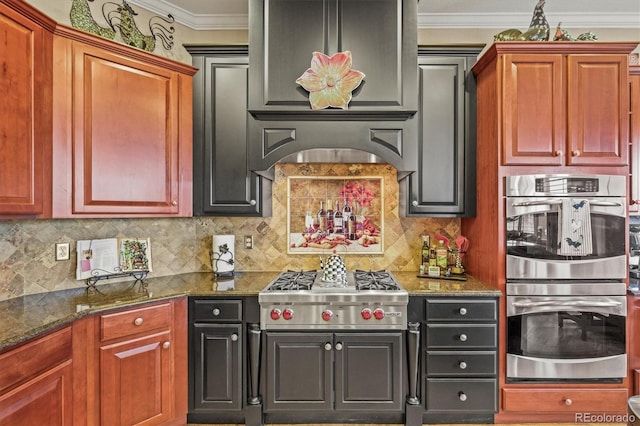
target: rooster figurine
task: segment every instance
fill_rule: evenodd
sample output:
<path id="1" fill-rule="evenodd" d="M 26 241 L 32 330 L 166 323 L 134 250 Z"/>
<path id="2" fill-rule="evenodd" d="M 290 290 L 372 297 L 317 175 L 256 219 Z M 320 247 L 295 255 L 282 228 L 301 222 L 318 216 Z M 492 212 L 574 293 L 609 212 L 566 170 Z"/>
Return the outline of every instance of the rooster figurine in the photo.
<path id="1" fill-rule="evenodd" d="M 520 40 L 537 41 L 548 41 L 549 38 L 550 28 L 549 24 L 545 16 L 543 8 L 546 0 L 539 0 L 534 8 L 533 15 L 528 30 L 520 36 Z"/>

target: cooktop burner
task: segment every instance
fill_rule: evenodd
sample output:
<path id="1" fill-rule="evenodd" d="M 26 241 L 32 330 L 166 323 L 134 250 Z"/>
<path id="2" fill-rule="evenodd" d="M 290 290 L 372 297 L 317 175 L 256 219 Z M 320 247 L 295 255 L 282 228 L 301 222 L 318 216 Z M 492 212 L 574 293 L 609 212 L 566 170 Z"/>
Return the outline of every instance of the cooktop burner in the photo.
<path id="1" fill-rule="evenodd" d="M 316 278 L 317 271 L 287 271 L 280 274 L 265 290 L 268 291 L 286 291 L 307 290 L 311 289 Z"/>
<path id="2" fill-rule="evenodd" d="M 357 290 L 398 290 L 401 288 L 390 273 L 386 271 L 371 271 L 355 270 L 354 275 L 355 285 Z"/>

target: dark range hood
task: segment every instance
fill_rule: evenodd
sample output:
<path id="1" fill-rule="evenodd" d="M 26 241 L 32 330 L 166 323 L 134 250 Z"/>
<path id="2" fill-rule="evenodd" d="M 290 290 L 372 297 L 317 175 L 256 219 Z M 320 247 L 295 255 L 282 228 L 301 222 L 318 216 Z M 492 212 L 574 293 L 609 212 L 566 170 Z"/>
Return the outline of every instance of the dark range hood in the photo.
<path id="1" fill-rule="evenodd" d="M 418 122 L 415 116 L 418 107 L 417 68 L 417 0 L 249 0 L 250 47 L 249 52 L 249 109 L 250 169 L 261 176 L 271 177 L 274 163 L 283 162 L 383 162 L 395 166 L 400 180 L 417 169 Z M 338 52 L 350 51 L 352 55 L 352 68 L 363 72 L 366 77 L 355 91 L 347 109 L 331 108 L 312 110 L 309 101 L 309 93 L 295 82 L 311 64 L 312 54 L 317 51 L 330 56 Z"/>

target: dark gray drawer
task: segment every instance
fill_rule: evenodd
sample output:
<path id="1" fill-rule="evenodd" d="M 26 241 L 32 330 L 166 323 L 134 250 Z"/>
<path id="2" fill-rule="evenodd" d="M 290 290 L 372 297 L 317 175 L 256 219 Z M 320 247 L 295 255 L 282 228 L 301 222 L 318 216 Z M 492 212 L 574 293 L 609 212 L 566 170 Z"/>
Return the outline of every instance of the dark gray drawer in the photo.
<path id="1" fill-rule="evenodd" d="M 425 302 L 426 321 L 446 321 L 451 322 L 458 321 L 462 322 L 477 321 L 497 321 L 497 301 L 493 299 L 483 299 L 477 300 L 473 299 L 451 298 L 445 299 L 426 299 Z"/>
<path id="2" fill-rule="evenodd" d="M 217 300 L 211 299 L 201 300 L 193 300 L 192 311 L 192 321 L 205 321 L 209 322 L 213 321 L 220 322 L 242 322 L 242 300 Z"/>
<path id="3" fill-rule="evenodd" d="M 439 349 L 492 348 L 497 347 L 497 326 L 494 324 L 426 324 L 426 346 L 427 350 Z"/>
<path id="4" fill-rule="evenodd" d="M 427 411 L 434 412 L 444 411 L 451 412 L 496 412 L 497 408 L 497 379 L 427 379 L 426 390 L 426 401 L 425 403 Z"/>
<path id="5" fill-rule="evenodd" d="M 438 376 L 442 377 L 459 376 L 494 376 L 497 374 L 496 363 L 496 351 L 428 351 L 426 355 L 426 370 L 428 376 Z"/>

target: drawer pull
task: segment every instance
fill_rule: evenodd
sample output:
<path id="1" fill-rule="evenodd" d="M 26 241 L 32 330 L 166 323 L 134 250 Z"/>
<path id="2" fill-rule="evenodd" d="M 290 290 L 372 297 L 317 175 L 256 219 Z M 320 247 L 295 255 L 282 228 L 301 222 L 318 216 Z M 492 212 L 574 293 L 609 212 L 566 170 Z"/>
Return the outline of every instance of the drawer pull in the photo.
<path id="1" fill-rule="evenodd" d="M 214 308 L 212 311 L 212 314 L 215 316 L 219 316 L 221 312 L 222 311 L 218 308 Z"/>
<path id="2" fill-rule="evenodd" d="M 565 405 L 570 406 L 571 406 L 573 402 L 570 398 L 568 398 L 564 399 L 564 401 Z"/>
<path id="3" fill-rule="evenodd" d="M 164 342 L 162 346 L 164 349 L 168 349 L 171 345 L 169 341 L 165 341 L 167 342 Z"/>
<path id="4" fill-rule="evenodd" d="M 464 316 L 465 315 L 467 314 L 467 309 L 463 307 L 462 306 L 459 310 L 459 314 Z"/>
<path id="5" fill-rule="evenodd" d="M 335 348 L 337 351 L 341 351 L 343 348 L 343 344 L 339 342 L 335 344 Z"/>
<path id="6" fill-rule="evenodd" d="M 134 320 L 134 325 L 138 326 L 142 325 L 144 321 L 142 317 L 139 317 Z"/>
<path id="7" fill-rule="evenodd" d="M 463 342 L 467 341 L 467 337 L 468 338 L 466 334 L 462 334 L 459 336 L 459 340 L 462 342 Z"/>
<path id="8" fill-rule="evenodd" d="M 238 340 L 238 336 L 235 332 L 234 334 L 232 334 L 230 338 L 231 338 L 231 341 L 236 342 Z"/>
<path id="9" fill-rule="evenodd" d="M 459 368 L 463 370 L 467 368 L 467 363 L 463 361 L 462 360 L 459 364 Z"/>
<path id="10" fill-rule="evenodd" d="M 467 401 L 467 396 L 464 392 L 460 391 L 458 394 L 460 401 L 464 402 Z"/>

